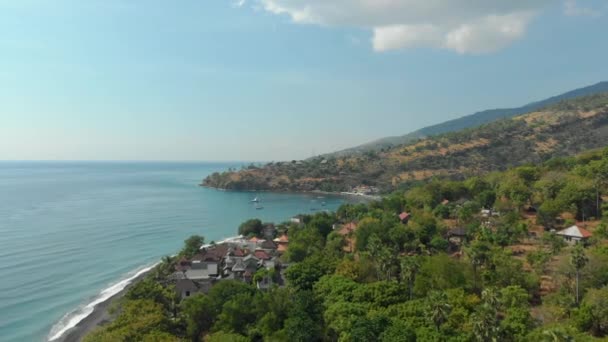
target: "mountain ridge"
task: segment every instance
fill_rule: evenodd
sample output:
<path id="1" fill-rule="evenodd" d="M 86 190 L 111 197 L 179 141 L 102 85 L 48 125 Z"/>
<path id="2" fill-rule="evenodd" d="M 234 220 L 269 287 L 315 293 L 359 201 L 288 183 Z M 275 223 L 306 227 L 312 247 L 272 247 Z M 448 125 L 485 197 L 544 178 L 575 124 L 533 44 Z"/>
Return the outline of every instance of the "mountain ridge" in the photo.
<path id="1" fill-rule="evenodd" d="M 456 179 L 503 170 L 509 167 L 530 163 L 539 163 L 554 157 L 568 156 L 587 150 L 606 146 L 608 142 L 608 92 L 556 102 L 538 111 L 510 118 L 505 118 L 479 126 L 455 132 L 450 132 L 382 150 L 344 156 L 318 157 L 303 161 L 270 163 L 260 167 L 252 165 L 239 171 L 216 173 L 206 178 L 201 185 L 231 190 L 312 191 L 341 192 L 364 188 L 371 189 L 376 188 L 386 193 L 435 177 Z"/>
<path id="2" fill-rule="evenodd" d="M 363 153 L 371 151 L 379 151 L 383 149 L 411 142 L 420 139 L 444 133 L 453 132 L 468 128 L 476 127 L 499 119 L 513 117 L 531 112 L 561 101 L 604 92 L 608 92 L 608 81 L 602 81 L 595 84 L 573 90 L 541 100 L 529 103 L 520 107 L 512 108 L 498 108 L 479 111 L 474 113 L 426 127 L 417 130 L 400 136 L 392 136 L 379 139 L 353 147 L 325 154 L 322 156 L 329 157 L 338 157 L 353 154 Z"/>

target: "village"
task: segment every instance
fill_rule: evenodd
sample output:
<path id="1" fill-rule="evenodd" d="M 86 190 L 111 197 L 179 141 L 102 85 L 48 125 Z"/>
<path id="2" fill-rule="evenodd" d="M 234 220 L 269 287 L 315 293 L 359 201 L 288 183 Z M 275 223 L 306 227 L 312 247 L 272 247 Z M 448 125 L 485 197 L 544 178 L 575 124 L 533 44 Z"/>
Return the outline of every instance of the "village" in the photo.
<path id="1" fill-rule="evenodd" d="M 208 293 L 213 285 L 222 280 L 236 280 L 253 285 L 260 290 L 268 290 L 274 286 L 284 287 L 286 283 L 284 272 L 290 265 L 282 257 L 289 247 L 288 224 L 293 229 L 304 225 L 305 215 L 296 215 L 277 229 L 273 223 L 265 223 L 259 236 L 240 236 L 227 239 L 223 241 L 202 246 L 199 252 L 190 259 L 183 257 L 175 263 L 175 271 L 168 279 L 174 283 L 177 294 L 183 299 L 198 293 Z M 580 243 L 584 244 L 593 234 L 585 228 L 586 223 L 578 223 L 559 230 L 531 229 L 521 244 L 510 246 L 515 255 L 521 255 L 538 247 L 541 234 L 553 234 L 569 245 Z M 449 227 L 446 231 L 445 238 L 449 243 L 448 250 L 453 258 L 459 258 L 463 255 L 461 248 L 468 238 L 467 229 L 458 225 L 458 220 L 444 220 Z M 358 226 L 356 221 L 342 223 L 338 222 L 332 225 L 332 230 L 343 239 L 343 252 L 348 253 L 355 253 L 355 233 Z M 492 209 L 481 209 L 477 215 L 482 221 L 483 228 L 492 230 L 495 222 L 500 216 L 500 212 Z M 533 224 L 536 214 L 536 208 L 528 206 L 522 213 Z M 409 211 L 397 214 L 400 224 L 407 225 L 412 215 Z M 449 201 L 445 200 L 440 204 L 448 205 Z M 463 203 L 455 203 L 457 207 Z"/>
<path id="2" fill-rule="evenodd" d="M 197 293 L 207 293 L 216 282 L 223 280 L 238 280 L 248 283 L 254 283 L 259 290 L 268 289 L 274 285 L 283 286 L 284 282 L 283 272 L 289 265 L 280 261 L 280 257 L 287 249 L 289 242 L 287 235 L 283 234 L 275 238 L 277 230 L 273 224 L 266 224 L 262 231 L 262 237 L 255 236 L 248 238 L 243 236 L 227 239 L 219 243 L 214 243 L 202 246 L 199 252 L 190 259 L 183 257 L 175 263 L 175 271 L 170 277 L 171 281 L 175 283 L 175 289 L 182 299 L 189 297 Z"/>

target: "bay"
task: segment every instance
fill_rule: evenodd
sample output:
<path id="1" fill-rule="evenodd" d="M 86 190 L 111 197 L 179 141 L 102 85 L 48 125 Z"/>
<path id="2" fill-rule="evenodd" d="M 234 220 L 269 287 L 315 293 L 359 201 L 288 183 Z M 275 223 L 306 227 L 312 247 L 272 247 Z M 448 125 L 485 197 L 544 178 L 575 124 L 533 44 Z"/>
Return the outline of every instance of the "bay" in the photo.
<path id="1" fill-rule="evenodd" d="M 226 192 L 197 186 L 205 175 L 232 167 L 240 167 L 243 163 L 97 162 L 0 162 L 0 341 L 45 341 L 82 316 L 87 304 L 100 298 L 102 291 L 111 291 L 137 272 L 156 263 L 162 256 L 176 253 L 181 247 L 184 239 L 193 234 L 204 235 L 207 242 L 236 235 L 238 225 L 246 219 L 255 217 L 267 221 L 282 222 L 299 213 L 310 213 L 312 209 L 336 210 L 345 200 L 331 195 L 321 199 L 312 194 L 259 193 L 264 209 L 258 211 L 250 201 L 256 194 L 244 192 Z M 323 208 L 320 201 L 327 202 Z"/>

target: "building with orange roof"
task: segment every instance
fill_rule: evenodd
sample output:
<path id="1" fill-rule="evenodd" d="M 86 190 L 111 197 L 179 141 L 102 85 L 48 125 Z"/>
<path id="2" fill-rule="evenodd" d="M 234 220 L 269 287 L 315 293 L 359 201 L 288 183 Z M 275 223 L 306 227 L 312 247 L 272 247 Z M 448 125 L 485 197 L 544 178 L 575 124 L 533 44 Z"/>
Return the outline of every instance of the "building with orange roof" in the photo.
<path id="1" fill-rule="evenodd" d="M 276 244 L 277 246 L 277 250 L 279 253 L 283 253 L 287 250 L 289 242 L 289 239 L 287 235 L 285 234 L 284 234 L 273 240 Z"/>

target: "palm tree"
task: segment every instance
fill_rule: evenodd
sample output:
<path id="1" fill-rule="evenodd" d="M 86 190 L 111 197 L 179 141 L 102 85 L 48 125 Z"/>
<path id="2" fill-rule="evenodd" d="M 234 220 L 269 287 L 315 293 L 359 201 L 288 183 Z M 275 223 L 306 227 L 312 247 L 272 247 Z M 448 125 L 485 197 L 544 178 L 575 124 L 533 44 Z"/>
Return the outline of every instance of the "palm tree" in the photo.
<path id="1" fill-rule="evenodd" d="M 543 331 L 543 342 L 569 342 L 574 341 L 574 338 L 567 333 L 567 332 L 560 328 L 554 328 Z"/>
<path id="2" fill-rule="evenodd" d="M 495 288 L 491 287 L 487 288 L 482 291 L 482 299 L 492 310 L 497 311 L 498 311 L 500 304 L 499 293 Z"/>
<path id="3" fill-rule="evenodd" d="M 451 311 L 451 306 L 448 302 L 447 295 L 443 292 L 435 291 L 430 294 L 428 298 L 430 306 L 428 313 L 433 323 L 435 324 L 437 331 L 439 331 L 441 325 L 446 322 Z"/>
<path id="4" fill-rule="evenodd" d="M 587 263 L 589 261 L 585 253 L 581 243 L 578 243 L 572 251 L 570 261 L 571 265 L 575 268 L 576 296 L 576 304 L 580 303 L 579 302 L 579 281 L 580 271 Z"/>
<path id="5" fill-rule="evenodd" d="M 401 280 L 407 280 L 408 284 L 409 294 L 409 299 L 413 299 L 413 284 L 415 280 L 416 275 L 420 267 L 419 260 L 415 257 L 406 257 L 408 256 L 402 258 L 400 263 L 401 269 Z"/>
<path id="6" fill-rule="evenodd" d="M 473 320 L 473 331 L 476 341 L 497 341 L 499 333 L 498 326 L 498 313 L 501 303 L 499 295 L 501 294 L 494 288 L 487 288 L 483 290 L 481 295 L 483 303 L 476 312 L 471 316 Z"/>
<path id="7" fill-rule="evenodd" d="M 478 241 L 474 241 L 470 246 L 470 247 L 465 249 L 465 252 L 468 256 L 473 270 L 474 286 L 474 290 L 477 291 L 478 289 L 478 268 L 484 265 L 488 258 L 489 251 L 489 247 L 486 243 Z"/>
<path id="8" fill-rule="evenodd" d="M 471 317 L 473 324 L 473 333 L 476 340 L 482 342 L 493 341 L 497 341 L 499 331 L 498 330 L 498 324 L 496 310 L 493 309 L 488 303 L 484 303 Z"/>

